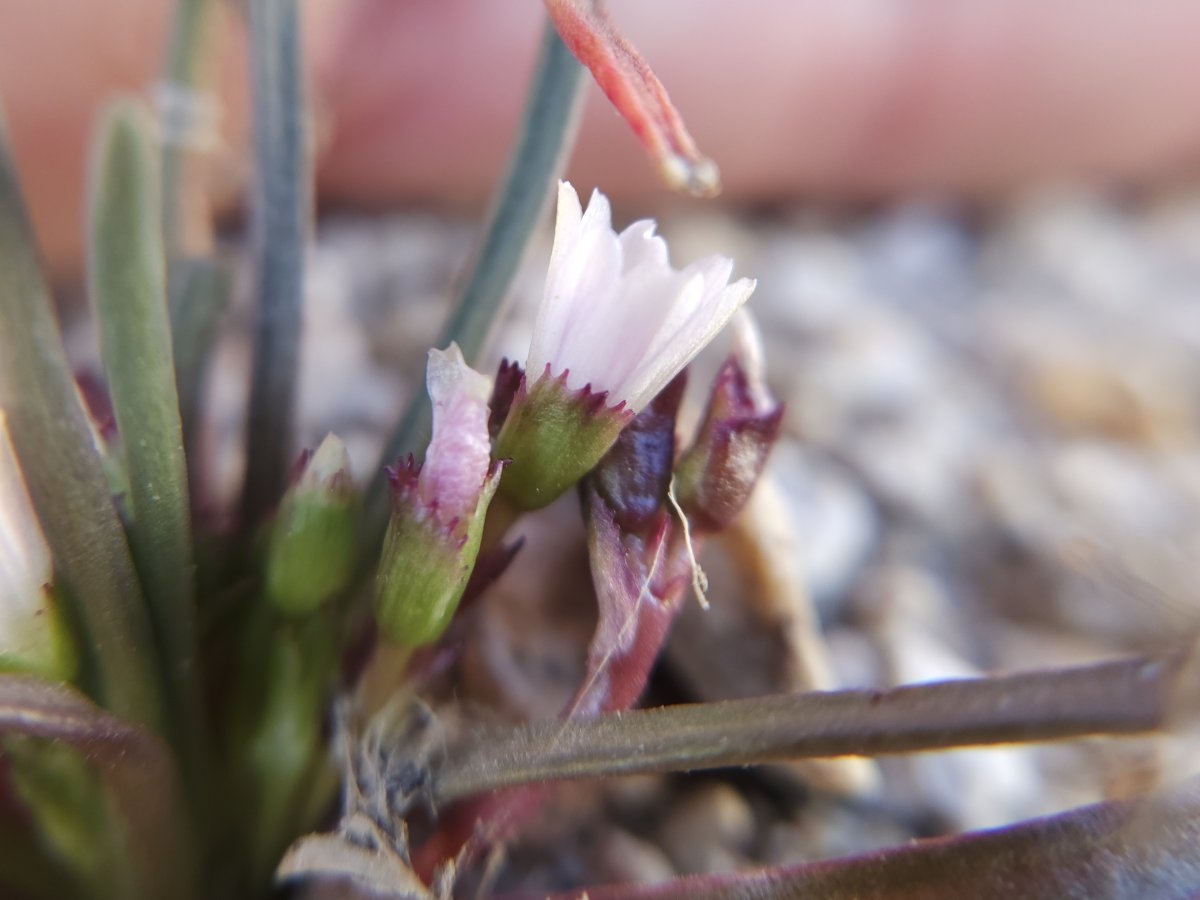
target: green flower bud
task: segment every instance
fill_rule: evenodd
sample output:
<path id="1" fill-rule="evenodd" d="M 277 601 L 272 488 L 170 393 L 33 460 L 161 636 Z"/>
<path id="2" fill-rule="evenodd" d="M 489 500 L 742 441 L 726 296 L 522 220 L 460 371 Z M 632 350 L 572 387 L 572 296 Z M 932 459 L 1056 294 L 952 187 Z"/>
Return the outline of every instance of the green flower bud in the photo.
<path id="1" fill-rule="evenodd" d="M 349 458 L 343 442 L 330 433 L 315 452 L 300 459 L 297 475 L 284 497 L 272 527 L 267 553 L 266 574 L 266 591 L 273 604 L 284 614 L 299 616 L 309 615 L 340 592 L 350 581 L 356 558 L 356 525 L 358 498 L 349 473 Z"/>

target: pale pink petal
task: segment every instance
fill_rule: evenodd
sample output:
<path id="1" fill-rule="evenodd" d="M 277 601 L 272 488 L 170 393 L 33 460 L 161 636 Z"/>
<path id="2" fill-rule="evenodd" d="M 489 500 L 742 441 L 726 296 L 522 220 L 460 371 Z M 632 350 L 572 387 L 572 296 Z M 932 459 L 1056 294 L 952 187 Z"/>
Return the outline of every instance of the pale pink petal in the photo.
<path id="1" fill-rule="evenodd" d="M 626 228 L 619 236 L 624 256 L 623 263 L 623 270 L 627 275 L 642 266 L 652 266 L 656 268 L 669 268 L 668 249 L 665 240 L 655 234 L 656 224 L 653 220 L 639 220 Z"/>
<path id="2" fill-rule="evenodd" d="M 418 488 L 422 501 L 429 506 L 436 505 L 444 519 L 470 515 L 475 510 L 491 464 L 488 425 L 488 402 L 491 391 L 490 379 L 467 366 L 459 347 L 453 343 L 445 351 L 431 350 L 428 357 L 427 386 L 433 407 L 432 436 L 418 480 Z"/>
<path id="3" fill-rule="evenodd" d="M 577 194 L 564 182 L 559 189 L 559 215 L 545 292 L 536 320 L 526 367 L 532 378 L 540 377 L 548 363 L 553 374 L 568 373 L 567 386 L 575 389 L 590 385 L 595 392 L 608 391 L 610 405 L 624 402 L 635 411 L 640 410 L 708 343 L 749 296 L 755 283 L 745 279 L 729 285 L 733 262 L 722 256 L 710 256 L 677 271 L 670 264 L 666 242 L 655 234 L 655 224 L 649 220 L 636 221 L 618 235 L 611 228 L 611 207 L 597 190 L 581 214 Z"/>
<path id="4" fill-rule="evenodd" d="M 588 306 L 608 307 L 608 297 L 619 283 L 621 267 L 621 247 L 610 226 L 607 200 L 598 194 L 593 197 L 578 229 L 569 234 L 569 245 L 560 247 L 557 232 L 543 299 L 534 323 L 534 334 L 525 368 L 535 377 L 540 376 L 548 362 L 556 375 L 566 368 L 560 361 L 571 357 L 572 343 L 579 330 L 579 298 L 588 298 Z M 565 202 L 570 216 L 578 206 L 564 199 L 564 191 L 560 187 L 560 208 Z M 574 192 L 569 185 L 564 185 L 566 193 L 573 198 Z"/>

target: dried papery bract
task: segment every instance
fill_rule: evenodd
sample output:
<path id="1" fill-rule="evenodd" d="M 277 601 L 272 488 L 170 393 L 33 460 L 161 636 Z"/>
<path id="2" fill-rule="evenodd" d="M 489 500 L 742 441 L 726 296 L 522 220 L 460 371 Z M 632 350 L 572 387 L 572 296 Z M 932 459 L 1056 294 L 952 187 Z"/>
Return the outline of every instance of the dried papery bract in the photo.
<path id="1" fill-rule="evenodd" d="M 674 461 L 674 430 L 685 382 L 682 375 L 633 421 L 584 484 L 582 492 L 588 529 L 588 553 L 600 616 L 588 651 L 587 674 L 568 711 L 568 716 L 584 716 L 631 707 L 641 693 L 688 585 L 690 569 L 679 529 L 666 510 L 666 497 Z"/>
<path id="2" fill-rule="evenodd" d="M 592 73 L 598 85 L 629 124 L 658 167 L 661 178 L 671 188 L 700 196 L 713 196 L 720 191 L 719 171 L 715 163 L 700 152 L 662 84 L 635 48 L 617 31 L 599 0 L 546 0 L 546 6 L 564 43 Z"/>
<path id="3" fill-rule="evenodd" d="M 587 715 L 630 707 L 640 695 L 688 587 L 704 582 L 695 557 L 701 536 L 721 530 L 748 499 L 777 436 L 782 409 L 763 390 L 751 401 L 747 387 L 752 379 L 736 354 L 724 365 L 713 387 L 706 416 L 694 443 L 677 468 L 674 456 L 675 423 L 684 381 L 679 377 L 627 428 L 584 485 L 590 559 L 599 608 L 599 621 L 588 655 L 588 676 L 572 704 L 571 713 Z M 668 505 L 672 472 L 677 481 L 684 470 L 692 472 L 686 483 L 693 485 L 678 512 Z"/>

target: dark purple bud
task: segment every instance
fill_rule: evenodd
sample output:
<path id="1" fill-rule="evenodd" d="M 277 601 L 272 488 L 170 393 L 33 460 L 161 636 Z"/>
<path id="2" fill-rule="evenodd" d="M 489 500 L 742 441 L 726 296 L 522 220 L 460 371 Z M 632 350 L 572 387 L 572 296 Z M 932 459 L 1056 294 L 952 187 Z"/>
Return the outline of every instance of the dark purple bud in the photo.
<path id="1" fill-rule="evenodd" d="M 594 487 L 612 509 L 616 521 L 623 531 L 633 533 L 642 532 L 652 525 L 666 503 L 675 453 L 675 426 L 686 383 L 686 369 L 671 381 L 623 430 L 613 446 L 601 460 L 591 476 Z"/>
<path id="2" fill-rule="evenodd" d="M 676 470 L 676 495 L 682 508 L 696 529 L 712 532 L 723 530 L 749 498 L 780 431 L 783 408 L 767 396 L 761 386 L 753 381 L 737 357 L 729 357 L 716 378 L 703 421 L 695 440 L 682 458 Z"/>

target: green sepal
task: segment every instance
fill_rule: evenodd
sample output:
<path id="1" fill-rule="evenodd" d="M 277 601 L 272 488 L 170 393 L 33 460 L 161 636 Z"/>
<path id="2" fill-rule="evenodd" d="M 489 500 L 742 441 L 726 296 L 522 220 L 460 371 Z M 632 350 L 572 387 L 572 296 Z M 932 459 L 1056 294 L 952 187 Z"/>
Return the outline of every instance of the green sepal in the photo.
<path id="1" fill-rule="evenodd" d="M 623 404 L 608 407 L 606 392 L 594 393 L 588 385 L 576 391 L 567 387 L 566 372 L 552 377 L 547 366 L 546 372 L 529 386 L 528 375 L 523 377 L 496 441 L 494 458 L 509 461 L 500 487 L 505 497 L 521 509 L 532 510 L 547 506 L 592 470 L 614 443 L 621 430 L 634 416 Z"/>
<path id="2" fill-rule="evenodd" d="M 479 551 L 487 509 L 501 479 L 501 466 L 495 466 L 484 482 L 475 510 L 470 516 L 442 522 L 437 510 L 422 503 L 417 492 L 417 468 L 411 459 L 390 472 L 393 492 L 393 514 L 386 534 L 376 581 L 375 612 L 380 634 L 391 643 L 410 648 L 426 645 L 438 639 L 448 626 L 469 582 Z"/>

